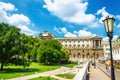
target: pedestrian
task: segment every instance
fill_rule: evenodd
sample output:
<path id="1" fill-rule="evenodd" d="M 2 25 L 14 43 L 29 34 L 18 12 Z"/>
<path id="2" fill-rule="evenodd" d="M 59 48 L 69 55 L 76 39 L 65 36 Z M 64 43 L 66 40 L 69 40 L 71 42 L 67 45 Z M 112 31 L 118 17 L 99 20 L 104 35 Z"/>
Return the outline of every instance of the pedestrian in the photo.
<path id="1" fill-rule="evenodd" d="M 90 72 L 90 62 L 88 62 L 88 72 Z"/>
<path id="2" fill-rule="evenodd" d="M 92 60 L 92 66 L 94 66 L 94 60 Z"/>
<path id="3" fill-rule="evenodd" d="M 106 60 L 105 63 L 106 66 L 106 70 L 108 70 L 108 60 Z"/>
<path id="4" fill-rule="evenodd" d="M 112 76 L 111 69 L 111 60 L 109 58 L 108 63 L 108 72 L 111 79 L 112 80 Z"/>
<path id="5" fill-rule="evenodd" d="M 94 61 L 94 68 L 96 68 L 96 61 Z"/>

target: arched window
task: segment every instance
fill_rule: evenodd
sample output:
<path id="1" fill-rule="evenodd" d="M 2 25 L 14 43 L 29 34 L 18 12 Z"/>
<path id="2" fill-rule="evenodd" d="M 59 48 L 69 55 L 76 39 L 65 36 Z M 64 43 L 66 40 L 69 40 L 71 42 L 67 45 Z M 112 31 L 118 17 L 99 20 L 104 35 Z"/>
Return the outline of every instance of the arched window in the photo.
<path id="1" fill-rule="evenodd" d="M 84 54 L 84 49 L 83 52 Z"/>

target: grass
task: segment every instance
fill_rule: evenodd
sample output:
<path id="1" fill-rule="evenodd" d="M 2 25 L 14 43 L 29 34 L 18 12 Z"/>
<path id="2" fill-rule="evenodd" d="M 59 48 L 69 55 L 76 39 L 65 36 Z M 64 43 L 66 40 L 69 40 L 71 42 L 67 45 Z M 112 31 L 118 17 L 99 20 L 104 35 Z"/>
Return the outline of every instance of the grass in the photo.
<path id="1" fill-rule="evenodd" d="M 40 78 L 35 78 L 29 80 L 59 80 L 54 78 L 48 77 L 38 77 Z"/>
<path id="2" fill-rule="evenodd" d="M 64 66 L 72 68 L 73 67 L 79 64 L 75 63 L 70 63 L 68 64 L 67 64 Z"/>
<path id="3" fill-rule="evenodd" d="M 57 76 L 68 79 L 73 79 L 75 75 L 73 74 L 59 74 L 55 75 Z"/>
<path id="4" fill-rule="evenodd" d="M 37 63 L 32 63 L 30 66 L 24 69 L 22 69 L 22 66 L 10 66 L 4 67 L 6 68 L 2 71 L 0 71 L 0 79 L 8 79 L 22 76 L 26 75 L 35 74 L 37 71 L 38 73 L 47 71 L 56 69 L 60 67 L 59 65 L 55 66 L 57 65 L 50 66 L 44 65 L 40 65 Z"/>

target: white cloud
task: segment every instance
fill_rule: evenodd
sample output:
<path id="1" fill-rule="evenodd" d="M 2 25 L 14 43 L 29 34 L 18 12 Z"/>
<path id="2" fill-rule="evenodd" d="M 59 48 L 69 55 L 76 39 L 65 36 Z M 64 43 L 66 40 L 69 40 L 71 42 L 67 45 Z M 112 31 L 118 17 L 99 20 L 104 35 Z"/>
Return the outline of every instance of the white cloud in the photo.
<path id="1" fill-rule="evenodd" d="M 18 28 L 19 28 L 23 31 L 22 32 L 28 35 L 32 35 L 36 33 L 37 32 L 35 32 L 28 28 L 28 26 L 24 25 L 19 25 Z"/>
<path id="2" fill-rule="evenodd" d="M 104 37 L 103 40 L 104 41 L 109 41 L 109 38 L 108 37 Z"/>
<path id="3" fill-rule="evenodd" d="M 120 15 L 116 15 L 116 19 L 120 20 Z"/>
<path id="4" fill-rule="evenodd" d="M 96 27 L 98 26 L 98 22 L 95 20 L 97 20 L 95 16 L 92 14 L 87 14 L 85 13 L 87 9 L 88 3 L 89 2 L 83 2 L 83 0 L 44 0 L 45 4 L 45 5 L 42 6 L 45 8 L 50 12 L 51 12 L 51 14 L 56 16 L 62 19 L 62 20 L 77 24 L 81 25 L 85 25 L 89 27 Z"/>
<path id="5" fill-rule="evenodd" d="M 37 32 L 31 30 L 28 26 L 33 24 L 31 23 L 29 18 L 26 16 L 22 14 L 12 14 L 9 12 L 16 11 L 17 10 L 13 4 L 9 3 L 0 2 L 0 22 L 3 22 L 8 23 L 12 25 L 14 25 L 21 29 L 21 33 L 22 32 L 28 35 L 33 35 Z"/>
<path id="6" fill-rule="evenodd" d="M 0 2 L 0 7 L 1 5 L 0 10 L 10 11 L 17 10 L 15 7 L 15 6 L 10 3 L 8 3 Z"/>
<path id="7" fill-rule="evenodd" d="M 63 36 L 66 37 L 76 37 L 78 36 L 70 32 L 68 32 Z"/>
<path id="8" fill-rule="evenodd" d="M 118 35 L 114 35 L 112 41 L 115 41 L 119 36 Z M 108 37 L 104 37 L 103 40 L 104 41 L 109 41 L 109 38 Z"/>
<path id="9" fill-rule="evenodd" d="M 8 19 L 11 24 L 20 25 L 18 24 L 26 25 L 30 24 L 30 19 L 26 16 L 22 14 L 14 14 L 10 16 L 9 15 Z"/>
<path id="10" fill-rule="evenodd" d="M 112 40 L 114 41 L 120 36 L 116 35 L 112 37 L 114 38 Z"/>
<path id="11" fill-rule="evenodd" d="M 55 25 L 54 30 L 54 31 L 58 32 L 59 34 L 63 33 L 60 31 L 60 28 L 57 28 Z"/>
<path id="12" fill-rule="evenodd" d="M 75 37 L 88 36 L 95 36 L 97 34 L 92 34 L 91 32 L 87 31 L 86 30 L 86 29 L 81 30 L 77 31 L 69 32 L 65 27 L 59 28 L 55 27 L 54 30 L 61 34 L 62 32 L 64 35 L 64 37 Z"/>
<path id="13" fill-rule="evenodd" d="M 118 23 L 117 28 L 120 28 L 120 24 L 119 25 Z"/>
<path id="14" fill-rule="evenodd" d="M 84 36 L 93 36 L 97 34 L 92 34 L 92 33 L 83 29 L 84 30 L 79 30 L 78 32 L 76 31 L 73 32 L 79 36 L 79 37 Z"/>
<path id="15" fill-rule="evenodd" d="M 77 37 L 77 35 L 68 31 L 67 30 L 65 27 L 60 28 L 59 26 L 59 28 L 55 27 L 54 26 L 54 30 L 60 34 L 62 34 L 60 33 L 64 34 L 64 37 Z"/>
<path id="16" fill-rule="evenodd" d="M 64 33 L 67 33 L 67 29 L 64 27 L 62 29 L 61 27 L 61 31 Z"/>
<path id="17" fill-rule="evenodd" d="M 60 29 L 63 34 L 64 32 L 64 37 L 76 37 L 78 36 L 73 33 L 69 32 L 68 32 L 66 28 L 64 27 Z"/>
<path id="18" fill-rule="evenodd" d="M 102 22 L 107 16 L 112 17 L 113 17 L 113 15 L 108 13 L 105 9 L 106 7 L 101 8 L 103 9 L 98 10 L 96 14 L 98 15 L 102 15 L 103 16 L 99 19 L 99 23 L 104 23 Z"/>

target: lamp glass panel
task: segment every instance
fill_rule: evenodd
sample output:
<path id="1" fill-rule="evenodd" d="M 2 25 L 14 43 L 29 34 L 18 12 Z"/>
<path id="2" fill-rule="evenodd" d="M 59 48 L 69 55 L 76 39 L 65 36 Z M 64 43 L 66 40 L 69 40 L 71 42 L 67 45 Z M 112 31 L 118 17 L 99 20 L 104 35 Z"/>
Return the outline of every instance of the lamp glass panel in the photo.
<path id="1" fill-rule="evenodd" d="M 109 31 L 108 28 L 108 22 L 106 18 L 103 22 L 104 22 L 104 26 L 107 33 Z"/>
<path id="2" fill-rule="evenodd" d="M 108 18 L 108 26 L 109 32 L 113 32 L 114 23 L 114 19 L 112 18 Z"/>

